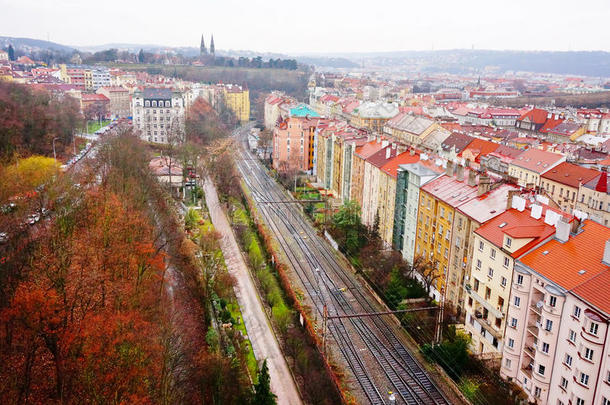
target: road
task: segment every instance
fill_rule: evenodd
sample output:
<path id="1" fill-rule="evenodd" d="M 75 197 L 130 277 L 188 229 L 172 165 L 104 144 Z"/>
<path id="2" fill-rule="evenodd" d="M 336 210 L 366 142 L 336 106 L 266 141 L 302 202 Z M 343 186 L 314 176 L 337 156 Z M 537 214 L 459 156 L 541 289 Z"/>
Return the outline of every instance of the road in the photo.
<path id="1" fill-rule="evenodd" d="M 248 335 L 252 345 L 255 357 L 260 361 L 266 358 L 271 380 L 271 389 L 277 396 L 277 404 L 296 405 L 302 404 L 297 388 L 265 312 L 257 290 L 225 214 L 220 207 L 215 187 L 210 180 L 206 179 L 204 186 L 205 198 L 214 228 L 222 235 L 220 242 L 221 247 L 229 273 L 235 278 L 236 283 L 234 287 Z"/>
<path id="2" fill-rule="evenodd" d="M 279 243 L 280 248 L 293 271 L 295 287 L 303 290 L 318 319 L 322 319 L 325 306 L 330 316 L 379 311 L 385 309 L 378 305 L 374 297 L 359 281 L 347 264 L 327 242 L 317 234 L 316 230 L 304 217 L 299 206 L 285 190 L 271 178 L 266 170 L 257 159 L 243 147 L 236 157 L 238 168 L 266 223 Z M 398 404 L 449 404 L 450 402 L 406 347 L 403 335 L 392 321 L 386 317 L 349 318 L 329 319 L 327 326 L 327 339 L 346 367 L 351 372 L 357 397 L 362 403 L 383 404 L 389 403 L 389 391 L 393 392 Z"/>

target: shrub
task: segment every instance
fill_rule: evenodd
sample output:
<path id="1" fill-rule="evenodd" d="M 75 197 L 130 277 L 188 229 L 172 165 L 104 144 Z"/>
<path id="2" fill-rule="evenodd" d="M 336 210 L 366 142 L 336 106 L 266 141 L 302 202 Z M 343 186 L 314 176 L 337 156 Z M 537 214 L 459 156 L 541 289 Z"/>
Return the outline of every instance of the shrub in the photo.
<path id="1" fill-rule="evenodd" d="M 285 334 L 288 328 L 292 314 L 292 311 L 283 303 L 273 306 L 272 310 L 272 314 L 282 334 Z"/>

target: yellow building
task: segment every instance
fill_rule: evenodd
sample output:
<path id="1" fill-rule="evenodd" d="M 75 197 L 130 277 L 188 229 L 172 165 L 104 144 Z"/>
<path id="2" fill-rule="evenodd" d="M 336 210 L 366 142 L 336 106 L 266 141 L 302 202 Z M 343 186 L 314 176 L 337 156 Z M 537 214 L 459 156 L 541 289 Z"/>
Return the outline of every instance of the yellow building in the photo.
<path id="1" fill-rule="evenodd" d="M 417 228 L 415 246 L 415 257 L 420 256 L 433 263 L 436 270 L 430 292 L 434 299 L 440 302 L 445 295 L 446 291 L 445 285 L 454 245 L 454 234 L 453 230 L 456 213 L 456 208 L 478 196 L 478 187 L 465 180 L 464 168 L 460 165 L 454 175 L 450 172 L 424 185 L 420 190 Z"/>
<path id="2" fill-rule="evenodd" d="M 94 88 L 93 83 L 93 71 L 90 69 L 83 69 L 84 79 L 85 89 L 87 90 L 91 90 Z"/>
<path id="3" fill-rule="evenodd" d="M 510 176 L 516 178 L 518 185 L 525 187 L 530 186 L 539 187 L 541 182 L 541 175 L 545 173 L 566 160 L 566 156 L 536 149 L 529 149 L 522 153 L 509 164 L 508 170 Z"/>
<path id="4" fill-rule="evenodd" d="M 247 122 L 250 118 L 250 109 L 249 90 L 240 86 L 227 84 L 229 85 L 223 85 L 223 93 L 225 104 L 235 115 L 238 120 L 242 122 Z"/>

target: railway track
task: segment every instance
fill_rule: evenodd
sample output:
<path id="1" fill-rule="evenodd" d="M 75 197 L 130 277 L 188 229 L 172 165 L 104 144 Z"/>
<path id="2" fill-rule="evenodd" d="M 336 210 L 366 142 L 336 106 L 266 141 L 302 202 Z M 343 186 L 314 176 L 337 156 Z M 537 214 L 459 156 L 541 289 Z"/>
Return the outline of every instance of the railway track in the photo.
<path id="1" fill-rule="evenodd" d="M 315 230 L 291 204 L 273 204 L 265 201 L 290 201 L 292 197 L 283 190 L 267 173 L 260 163 L 247 152 L 240 151 L 237 162 L 239 170 L 267 222 L 314 305 L 316 312 L 322 317 L 325 305 L 330 315 L 350 314 L 378 310 L 370 303 L 371 297 L 366 297 L 352 274 L 338 261 L 335 253 L 330 246 L 317 235 Z M 414 357 L 410 354 L 386 320 L 378 317 L 365 318 L 335 318 L 328 321 L 328 333 L 336 343 L 343 357 L 370 403 L 381 404 L 387 403 L 372 379 L 359 352 L 362 345 L 355 341 L 353 331 L 370 352 L 385 375 L 388 384 L 398 396 L 399 403 L 414 404 L 446 404 L 450 403 L 432 381 Z M 347 299 L 340 286 L 344 286 L 352 295 L 354 304 Z"/>

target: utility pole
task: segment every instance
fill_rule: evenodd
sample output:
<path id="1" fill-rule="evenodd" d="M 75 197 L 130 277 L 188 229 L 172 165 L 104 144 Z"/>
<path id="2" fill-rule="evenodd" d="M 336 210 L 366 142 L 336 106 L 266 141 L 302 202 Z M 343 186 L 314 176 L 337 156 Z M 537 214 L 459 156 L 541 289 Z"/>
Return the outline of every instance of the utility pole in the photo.
<path id="1" fill-rule="evenodd" d="M 56 136 L 54 139 L 53 137 L 52 143 L 54 159 L 56 160 L 56 155 L 55 142 L 58 138 Z"/>
<path id="2" fill-rule="evenodd" d="M 326 340 L 327 326 L 328 312 L 326 304 L 325 304 L 323 308 L 323 322 L 322 341 L 323 353 L 325 357 L 326 355 Z"/>

